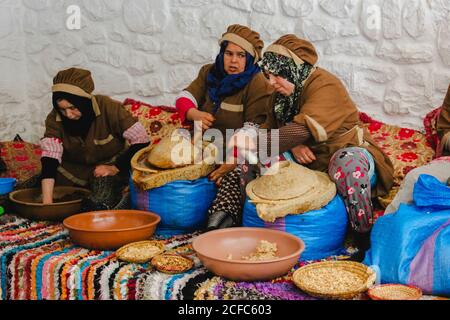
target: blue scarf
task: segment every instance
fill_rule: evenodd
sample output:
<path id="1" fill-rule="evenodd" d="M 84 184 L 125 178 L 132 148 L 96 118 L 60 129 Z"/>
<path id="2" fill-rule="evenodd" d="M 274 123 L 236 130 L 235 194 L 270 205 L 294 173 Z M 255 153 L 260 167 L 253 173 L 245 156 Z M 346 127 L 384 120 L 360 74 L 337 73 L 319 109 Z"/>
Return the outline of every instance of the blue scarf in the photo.
<path id="1" fill-rule="evenodd" d="M 221 99 L 233 95 L 245 87 L 250 82 L 254 75 L 261 71 L 258 65 L 254 63 L 254 58 L 246 51 L 246 68 L 242 73 L 230 75 L 226 74 L 224 67 L 224 53 L 228 43 L 227 41 L 222 43 L 220 53 L 216 56 L 215 65 L 213 66 L 208 74 L 207 79 L 208 93 L 215 106 L 214 113 L 216 113 L 221 103 Z"/>

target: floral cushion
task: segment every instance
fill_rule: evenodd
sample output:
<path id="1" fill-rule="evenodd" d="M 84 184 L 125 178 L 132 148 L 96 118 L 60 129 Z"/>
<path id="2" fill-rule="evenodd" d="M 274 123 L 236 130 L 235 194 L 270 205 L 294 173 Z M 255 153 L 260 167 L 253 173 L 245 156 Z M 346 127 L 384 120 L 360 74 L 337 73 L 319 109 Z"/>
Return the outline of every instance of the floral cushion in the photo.
<path id="1" fill-rule="evenodd" d="M 401 183 L 408 172 L 429 162 L 433 159 L 435 152 L 424 134 L 419 131 L 387 124 L 374 120 L 364 113 L 360 113 L 360 118 L 367 126 L 368 130 L 381 149 L 386 153 L 392 162 L 394 167 L 394 186 L 389 194 L 384 197 L 379 198 L 380 202 L 383 206 L 387 206 L 392 201 L 396 194 Z"/>
<path id="2" fill-rule="evenodd" d="M 149 135 L 152 139 L 152 143 L 157 143 L 161 138 L 170 135 L 174 129 L 182 127 L 180 118 L 178 112 L 174 107 L 162 106 L 154 106 L 143 102 L 130 99 L 126 99 L 123 103 L 125 108 L 144 125 Z"/>
<path id="3" fill-rule="evenodd" d="M 437 125 L 438 119 L 442 109 L 442 106 L 435 109 L 427 114 L 424 120 L 424 126 L 426 134 L 427 141 L 428 141 L 430 145 L 435 151 L 436 152 L 435 157 L 436 158 L 440 156 L 439 152 L 440 148 L 440 139 L 437 133 Z"/>
<path id="4" fill-rule="evenodd" d="M 39 145 L 34 144 L 22 141 L 10 141 L 8 142 L 0 142 L 0 155 L 6 165 L 6 171 L 0 174 L 1 177 L 11 177 L 16 178 L 18 183 L 24 182 L 39 173 L 41 169 L 41 165 L 40 161 L 41 151 Z"/>

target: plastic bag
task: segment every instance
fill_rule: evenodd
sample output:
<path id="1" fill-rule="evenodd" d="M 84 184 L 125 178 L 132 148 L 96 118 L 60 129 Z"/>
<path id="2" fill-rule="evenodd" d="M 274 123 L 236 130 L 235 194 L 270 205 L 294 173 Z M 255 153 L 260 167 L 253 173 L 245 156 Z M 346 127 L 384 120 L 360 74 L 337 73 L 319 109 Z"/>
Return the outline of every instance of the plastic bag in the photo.
<path id="1" fill-rule="evenodd" d="M 365 265 L 373 265 L 378 269 L 381 283 L 392 283 L 411 284 L 420 287 L 424 293 L 433 294 L 450 294 L 450 210 L 437 210 L 430 207 L 420 207 L 413 205 L 401 204 L 396 213 L 380 217 L 374 225 L 371 236 L 371 247 L 367 253 L 364 261 Z"/>
<path id="2" fill-rule="evenodd" d="M 441 182 L 435 177 L 431 175 L 425 174 L 421 174 L 418 179 L 414 186 L 413 197 L 415 204 L 420 207 L 429 207 L 446 209 L 450 209 L 450 187 L 445 184 Z"/>
<path id="3" fill-rule="evenodd" d="M 131 200 L 133 209 L 149 211 L 156 213 L 161 217 L 161 221 L 158 225 L 154 234 L 164 236 L 169 236 L 192 233 L 205 227 L 207 219 L 207 212 L 216 196 L 217 190 L 215 183 L 210 181 L 207 177 L 191 181 L 174 181 L 161 187 L 145 191 L 140 191 L 135 188 L 133 182 L 130 183 Z"/>
<path id="4" fill-rule="evenodd" d="M 321 209 L 307 212 L 302 214 L 290 215 L 277 219 L 274 223 L 266 222 L 258 217 L 255 205 L 246 200 L 243 213 L 243 226 L 248 227 L 257 227 L 274 229 L 287 232 L 303 240 L 305 244 L 305 250 L 300 257 L 301 261 L 322 259 L 334 255 L 339 255 L 345 252 L 343 245 L 347 227 L 347 215 L 345 206 L 343 200 L 337 195 L 333 200 Z"/>

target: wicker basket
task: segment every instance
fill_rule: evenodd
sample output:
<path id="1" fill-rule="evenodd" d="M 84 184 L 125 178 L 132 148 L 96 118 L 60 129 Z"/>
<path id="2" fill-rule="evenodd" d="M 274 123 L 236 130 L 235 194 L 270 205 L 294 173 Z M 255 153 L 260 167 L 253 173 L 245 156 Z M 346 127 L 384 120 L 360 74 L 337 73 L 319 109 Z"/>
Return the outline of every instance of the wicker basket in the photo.
<path id="1" fill-rule="evenodd" d="M 131 161 L 132 173 L 132 177 L 133 181 L 140 190 L 144 191 L 159 187 L 176 180 L 195 180 L 206 176 L 216 168 L 215 164 L 209 164 L 205 163 L 189 165 L 184 167 L 172 169 L 162 169 L 151 166 L 147 161 L 147 154 L 152 151 L 154 144 L 150 145 L 150 146 L 140 150 L 133 157 Z"/>
<path id="2" fill-rule="evenodd" d="M 191 269 L 194 265 L 193 260 L 189 258 L 182 255 L 174 254 L 162 254 L 156 256 L 152 259 L 151 263 L 158 271 L 169 274 L 176 274 L 183 273 Z"/>
<path id="3" fill-rule="evenodd" d="M 327 261 L 307 265 L 296 270 L 293 275 L 293 280 L 297 287 L 312 296 L 331 299 L 351 299 L 360 294 L 368 290 L 373 284 L 376 278 L 376 273 L 370 268 L 360 263 L 348 261 Z"/>
<path id="4" fill-rule="evenodd" d="M 369 289 L 368 292 L 369 297 L 373 300 L 419 300 L 422 296 L 422 290 L 414 286 L 407 285 L 393 284 L 386 284 L 382 285 L 375 286 Z"/>
<path id="5" fill-rule="evenodd" d="M 118 259 L 128 262 L 133 263 L 144 263 L 149 261 L 155 256 L 164 252 L 165 248 L 164 243 L 161 241 L 150 240 L 152 241 L 141 241 L 128 244 L 120 248 L 116 251 L 116 255 Z"/>

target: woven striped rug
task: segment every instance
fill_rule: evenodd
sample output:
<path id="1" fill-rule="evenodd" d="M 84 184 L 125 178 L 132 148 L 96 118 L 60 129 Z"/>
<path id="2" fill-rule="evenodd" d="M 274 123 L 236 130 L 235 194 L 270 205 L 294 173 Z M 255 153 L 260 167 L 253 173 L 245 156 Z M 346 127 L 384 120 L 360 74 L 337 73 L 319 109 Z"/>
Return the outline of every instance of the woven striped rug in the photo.
<path id="1" fill-rule="evenodd" d="M 201 264 L 192 249 L 191 243 L 197 233 L 163 239 L 169 251 L 186 254 L 194 260 L 195 266 L 189 272 L 177 275 L 168 275 L 154 270 L 147 264 L 135 264 L 119 261 L 113 251 L 100 251 L 84 249 L 73 244 L 61 223 L 35 222 L 10 215 L 0 216 L 0 300 L 309 300 L 313 298 L 298 290 L 291 280 L 292 272 L 301 265 L 296 266 L 284 277 L 266 282 L 232 282 L 216 276 L 205 269 Z M 423 300 L 439 299 L 438 297 L 424 296 Z M 366 299 L 362 296 L 357 298 Z"/>
<path id="2" fill-rule="evenodd" d="M 298 290 L 288 277 L 269 282 L 247 283 L 237 283 L 214 276 L 203 267 L 193 251 L 191 245 L 192 240 L 197 234 L 191 234 L 164 239 L 166 247 L 173 252 L 183 253 L 191 257 L 195 263 L 195 267 L 186 273 L 175 275 L 164 274 L 154 270 L 147 264 L 136 264 L 119 261 L 113 251 L 100 251 L 84 249 L 73 244 L 61 223 L 35 222 L 6 214 L 0 221 L 0 299 L 29 300 L 128 300 L 154 299 L 161 300 L 181 300 L 208 299 L 212 300 L 231 299 L 283 299 L 302 300 L 311 298 Z"/>

